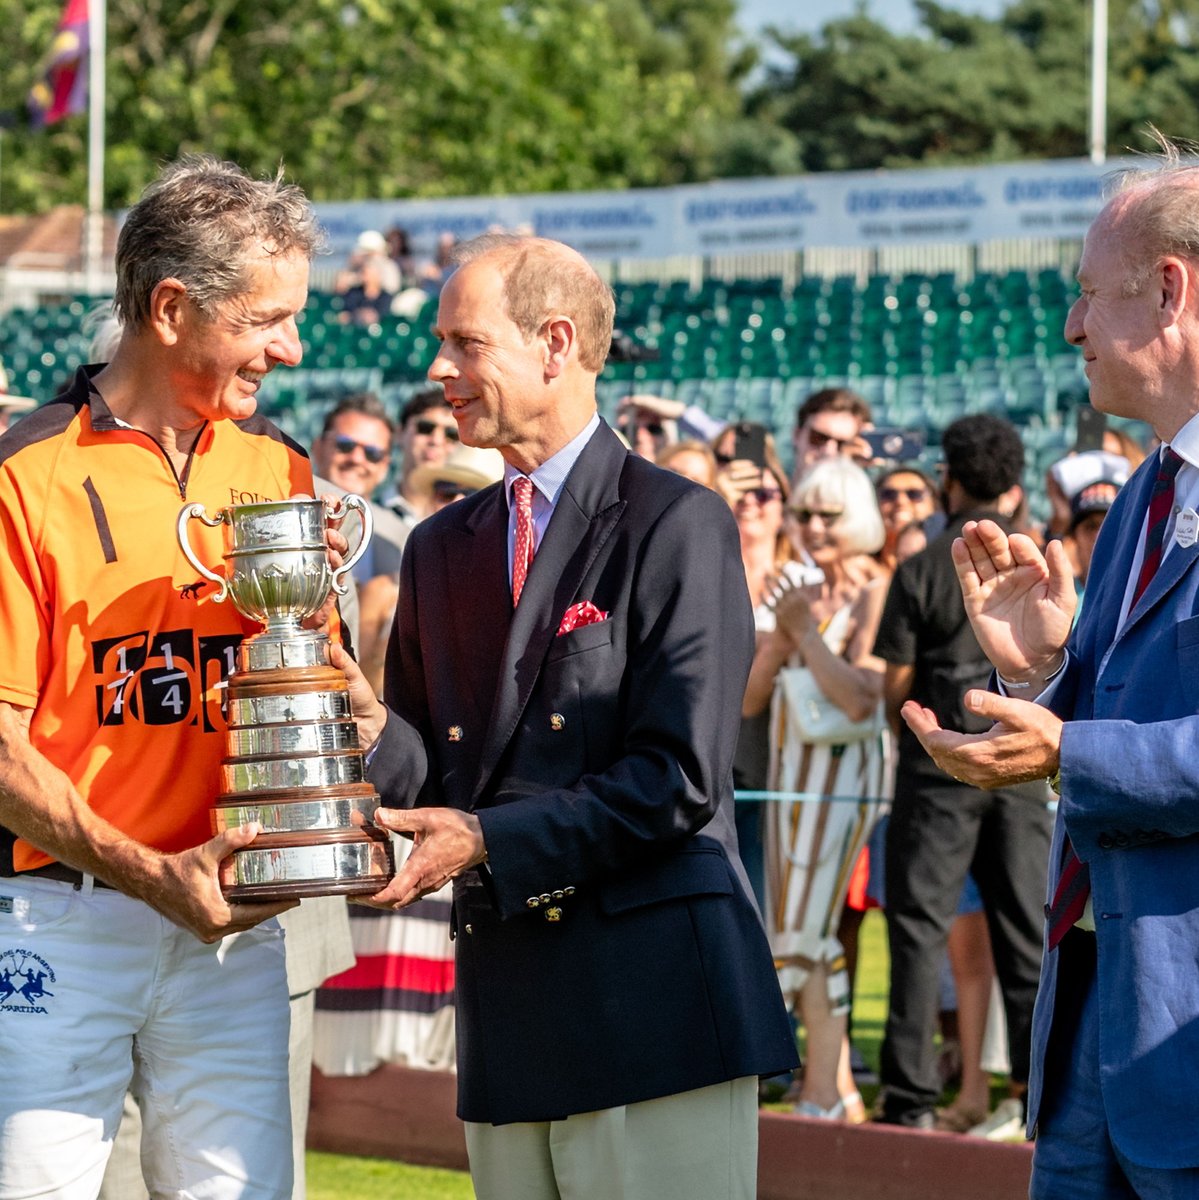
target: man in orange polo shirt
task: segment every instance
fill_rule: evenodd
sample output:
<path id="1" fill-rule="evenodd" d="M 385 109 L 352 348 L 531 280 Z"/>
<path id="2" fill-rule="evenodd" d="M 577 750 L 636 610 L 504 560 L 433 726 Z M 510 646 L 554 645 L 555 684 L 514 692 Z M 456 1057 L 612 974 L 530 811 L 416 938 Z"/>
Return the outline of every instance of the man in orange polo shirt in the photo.
<path id="1" fill-rule="evenodd" d="M 320 236 L 306 197 L 277 178 L 257 181 L 230 164 L 199 156 L 168 167 L 128 215 L 118 243 L 115 307 L 125 332 L 109 364 L 81 369 L 69 390 L 0 437 L 0 1077 L 0 1196 L 95 1197 L 131 1079 L 145 1109 L 144 1168 L 152 1193 L 280 1200 L 292 1193 L 287 1067 L 288 1002 L 278 905 L 226 903 L 217 880 L 220 860 L 256 835 L 252 826 L 211 838 L 209 820 L 223 747 L 222 687 L 247 624 L 231 604 L 213 604 L 215 587 L 198 579 L 177 545 L 175 520 L 185 501 L 200 501 L 210 513 L 230 503 L 281 499 L 313 490 L 304 452 L 254 411 L 265 374 L 302 357 L 295 318 L 306 302 L 309 262 Z M 222 555 L 220 529 L 196 537 L 200 557 L 216 568 Z"/>

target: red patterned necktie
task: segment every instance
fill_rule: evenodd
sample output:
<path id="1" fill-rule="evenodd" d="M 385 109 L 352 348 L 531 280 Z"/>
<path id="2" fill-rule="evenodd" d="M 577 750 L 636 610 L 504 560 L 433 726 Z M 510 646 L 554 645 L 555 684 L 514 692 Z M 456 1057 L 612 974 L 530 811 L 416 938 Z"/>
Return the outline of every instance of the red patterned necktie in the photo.
<path id="1" fill-rule="evenodd" d="M 518 604 L 534 555 L 534 535 L 532 513 L 532 501 L 533 483 L 527 476 L 517 476 L 512 485 L 516 503 L 515 509 L 516 513 L 515 541 L 512 578 L 513 607 Z"/>
<path id="2" fill-rule="evenodd" d="M 1160 565 L 1163 555 L 1165 533 L 1174 505 L 1176 475 L 1184 460 L 1168 446 L 1160 462 L 1149 505 L 1143 560 L 1130 608 L 1135 607 Z M 1079 859 L 1067 834 L 1064 846 L 1062 871 L 1051 903 L 1046 910 L 1049 948 L 1054 949 L 1083 914 L 1090 894 L 1089 867 Z"/>
<path id="3" fill-rule="evenodd" d="M 1089 868 L 1080 859 L 1074 850 L 1068 835 L 1066 835 L 1062 871 L 1051 903 L 1046 910 L 1049 949 L 1055 949 L 1069 930 L 1083 915 L 1090 892 Z"/>
<path id="4" fill-rule="evenodd" d="M 1149 504 L 1143 561 L 1133 596 L 1131 607 L 1135 607 L 1157 570 L 1163 557 L 1164 535 L 1174 506 L 1175 478 L 1184 460 L 1168 446 L 1160 462 Z"/>

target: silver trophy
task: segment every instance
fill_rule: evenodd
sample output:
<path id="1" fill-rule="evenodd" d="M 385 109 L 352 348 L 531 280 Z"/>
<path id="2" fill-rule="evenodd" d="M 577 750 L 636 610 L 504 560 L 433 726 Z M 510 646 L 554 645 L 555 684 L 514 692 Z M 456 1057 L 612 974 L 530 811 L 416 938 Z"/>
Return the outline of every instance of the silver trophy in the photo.
<path id="1" fill-rule="evenodd" d="M 318 611 L 331 591 L 343 596 L 351 584 L 342 582 L 364 551 L 373 529 L 369 504 L 351 494 L 330 510 L 322 499 L 302 499 L 227 506 L 210 518 L 200 503 L 185 505 L 176 523 L 180 547 L 191 566 L 221 590 L 211 599 L 219 603 L 231 596 L 238 611 L 266 628 L 241 642 L 235 670 L 228 681 L 226 753 L 221 766 L 221 789 L 212 812 L 215 833 L 254 821 L 263 826 L 259 837 L 221 863 L 221 884 L 228 899 L 271 900 L 335 894 L 369 894 L 380 890 L 395 872 L 389 835 L 370 822 L 380 799 L 367 780 L 344 675 L 326 662 L 327 635 L 303 628 L 303 622 Z M 362 518 L 361 538 L 346 562 L 335 570 L 328 565 L 325 526 L 356 510 Z M 210 527 L 226 526 L 225 575 L 208 569 L 193 552 L 187 532 L 192 519 Z"/>

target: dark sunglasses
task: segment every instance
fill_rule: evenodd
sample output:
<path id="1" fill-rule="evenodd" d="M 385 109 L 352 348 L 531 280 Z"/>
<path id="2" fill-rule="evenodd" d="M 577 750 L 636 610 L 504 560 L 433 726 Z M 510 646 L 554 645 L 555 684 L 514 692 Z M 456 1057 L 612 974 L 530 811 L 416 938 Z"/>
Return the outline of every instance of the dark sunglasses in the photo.
<path id="1" fill-rule="evenodd" d="M 825 525 L 832 525 L 844 515 L 844 509 L 830 510 L 825 510 L 805 508 L 796 508 L 790 510 L 791 515 L 802 525 L 808 525 L 814 517 L 820 517 Z"/>
<path id="2" fill-rule="evenodd" d="M 809 444 L 814 448 L 818 449 L 830 444 L 835 444 L 840 453 L 846 453 L 857 444 L 858 438 L 840 439 L 814 429 L 808 428 L 806 434 Z"/>
<path id="3" fill-rule="evenodd" d="M 375 445 L 361 442 L 344 435 L 336 435 L 333 442 L 337 454 L 347 455 L 352 454 L 356 448 L 360 448 L 367 462 L 375 466 L 383 461 L 389 456 L 389 451 Z"/>
<path id="4" fill-rule="evenodd" d="M 886 486 L 880 489 L 879 495 L 880 501 L 895 502 L 905 496 L 911 503 L 919 503 L 928 498 L 928 489 L 924 487 L 900 488 Z"/>
<path id="5" fill-rule="evenodd" d="M 466 498 L 476 493 L 480 489 L 466 487 L 455 482 L 454 481 L 434 481 L 432 488 L 433 495 L 440 500 L 451 500 L 459 498 Z"/>
<path id="6" fill-rule="evenodd" d="M 430 420 L 416 420 L 415 428 L 417 433 L 423 436 L 430 436 L 440 429 L 444 434 L 447 441 L 458 442 L 460 437 L 457 427 L 453 425 L 446 425 Z"/>
<path id="7" fill-rule="evenodd" d="M 779 489 L 767 487 L 750 488 L 742 493 L 742 498 L 753 498 L 759 506 L 781 499 L 782 494 Z"/>

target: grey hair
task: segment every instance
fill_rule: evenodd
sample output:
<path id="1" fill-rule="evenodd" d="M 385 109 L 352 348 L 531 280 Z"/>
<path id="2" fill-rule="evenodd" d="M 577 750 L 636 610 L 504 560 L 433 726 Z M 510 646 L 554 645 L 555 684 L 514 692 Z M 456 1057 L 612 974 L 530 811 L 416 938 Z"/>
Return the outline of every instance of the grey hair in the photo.
<path id="1" fill-rule="evenodd" d="M 787 505 L 793 510 L 831 506 L 842 509 L 843 514 L 837 521 L 836 530 L 848 554 L 872 554 L 881 549 L 885 541 L 885 531 L 872 483 L 864 470 L 846 458 L 822 459 L 801 475 Z"/>
<path id="2" fill-rule="evenodd" d="M 255 179 L 234 164 L 206 155 L 189 155 L 166 167 L 129 212 L 118 238 L 114 311 L 126 327 L 140 327 L 149 319 L 152 290 L 164 279 L 176 278 L 186 287 L 189 298 L 203 313 L 211 315 L 222 302 L 249 289 L 248 263 L 264 249 L 273 256 L 299 252 L 309 260 L 322 248 L 323 238 L 311 205 L 299 187 L 284 183 L 281 167 L 273 178 Z"/>
<path id="3" fill-rule="evenodd" d="M 1158 146 L 1157 153 L 1151 156 L 1154 165 L 1133 167 L 1113 173 L 1107 182 L 1106 193 L 1117 205 L 1122 251 L 1129 271 L 1122 283 L 1122 295 L 1135 296 L 1141 294 L 1153 272 L 1164 258 L 1174 256 L 1185 258 L 1199 265 L 1199 164 L 1195 163 L 1196 143 L 1167 138 L 1151 124 L 1148 131 Z"/>

